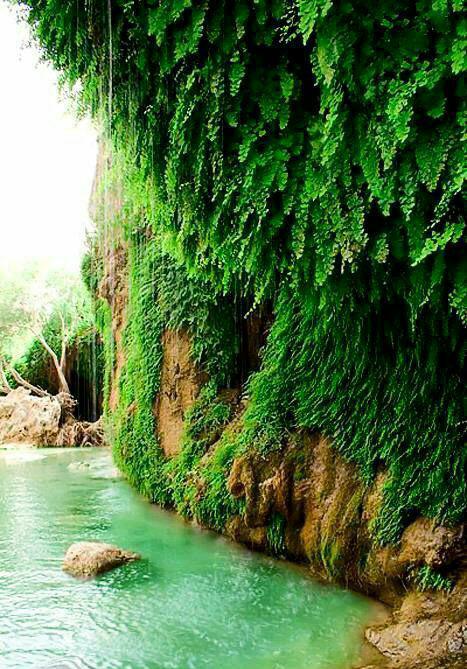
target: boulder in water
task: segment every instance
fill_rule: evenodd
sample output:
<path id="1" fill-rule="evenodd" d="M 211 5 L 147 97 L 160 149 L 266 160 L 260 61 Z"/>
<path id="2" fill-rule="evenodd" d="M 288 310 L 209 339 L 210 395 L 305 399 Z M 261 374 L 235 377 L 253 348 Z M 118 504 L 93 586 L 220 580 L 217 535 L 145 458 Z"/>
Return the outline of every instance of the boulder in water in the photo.
<path id="1" fill-rule="evenodd" d="M 82 541 L 72 544 L 67 551 L 62 566 L 65 572 L 76 577 L 87 578 L 92 577 L 141 558 L 140 554 L 118 548 L 117 546 L 101 542 Z"/>

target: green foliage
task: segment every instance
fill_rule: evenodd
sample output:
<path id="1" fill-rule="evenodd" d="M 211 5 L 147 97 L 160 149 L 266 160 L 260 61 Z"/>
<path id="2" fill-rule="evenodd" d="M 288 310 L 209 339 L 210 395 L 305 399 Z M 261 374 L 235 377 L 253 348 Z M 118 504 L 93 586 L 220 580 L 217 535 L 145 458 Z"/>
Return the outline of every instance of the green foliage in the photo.
<path id="1" fill-rule="evenodd" d="M 54 393 L 59 391 L 59 383 L 50 354 L 40 342 L 40 334 L 60 358 L 63 335 L 66 343 L 66 360 L 65 371 L 69 380 L 75 374 L 90 387 L 95 387 L 95 394 L 99 396 L 103 367 L 100 346 L 93 323 L 90 300 L 78 276 L 56 269 L 52 269 L 37 263 L 0 270 L 0 355 L 4 355 L 12 362 L 19 373 L 32 384 Z M 10 378 L 10 384 L 15 387 L 15 382 Z"/>
<path id="2" fill-rule="evenodd" d="M 29 0 L 30 21 L 47 55 L 72 83 L 81 80 L 83 101 L 95 114 L 104 114 L 116 148 L 125 146 L 138 168 L 139 196 L 147 198 L 148 225 L 163 229 L 185 263 L 215 277 L 219 286 L 229 286 L 239 277 L 253 286 L 258 300 L 283 275 L 324 285 L 341 268 L 352 292 L 348 272 L 371 261 L 373 245 L 385 232 L 408 240 L 404 258 L 409 265 L 457 244 L 463 228 L 459 195 L 465 171 L 462 148 L 462 80 L 458 77 L 465 65 L 465 26 L 458 8 L 423 0 L 410 12 L 403 1 L 380 0 L 370 8 L 362 0 L 340 5 L 329 1 L 284 3 L 280 0 L 235 3 L 165 0 L 159 4 L 121 0 L 114 3 Z M 450 291 L 460 284 L 451 277 L 445 277 Z"/>
<path id="3" fill-rule="evenodd" d="M 25 315 L 18 297 L 24 293 L 35 278 L 33 270 L 23 271 L 10 268 L 6 269 L 0 268 L 0 353 L 12 357 L 20 356 L 30 343 L 33 334 L 25 329 Z"/>
<path id="4" fill-rule="evenodd" d="M 404 524 L 417 512 L 456 523 L 465 511 L 462 388 L 460 379 L 465 357 L 464 333 L 466 264 L 462 245 L 465 228 L 462 194 L 465 175 L 465 23 L 459 2 L 385 0 L 338 3 L 331 0 L 225 0 L 221 2 L 188 0 L 88 2 L 28 0 L 29 20 L 45 53 L 71 85 L 81 81 L 81 103 L 103 122 L 112 148 L 113 167 L 121 177 L 125 203 L 119 216 L 104 219 L 103 230 L 111 238 L 123 230 L 129 242 L 129 314 L 125 345 L 127 356 L 115 420 L 116 453 L 139 488 L 161 503 L 173 500 L 187 514 L 196 502 L 198 516 L 218 527 L 233 508 L 225 489 L 225 470 L 239 447 L 277 448 L 290 430 L 305 428 L 326 433 L 343 455 L 358 463 L 367 482 L 381 465 L 391 472 L 383 509 L 375 530 L 381 541 L 396 541 Z M 180 474 L 172 461 L 173 480 L 186 481 L 187 495 L 167 489 L 165 463 L 155 439 L 153 404 L 159 385 L 162 329 L 188 327 L 194 338 L 194 353 L 219 384 L 233 377 L 238 344 L 236 306 L 241 299 L 251 306 L 269 299 L 276 309 L 261 368 L 248 385 L 250 402 L 243 435 L 225 440 L 207 461 L 201 502 L 186 474 L 204 447 L 198 442 L 187 450 Z M 109 329 L 110 316 L 102 306 L 102 327 Z"/>
<path id="5" fill-rule="evenodd" d="M 451 591 L 454 585 L 453 581 L 449 578 L 437 572 L 427 565 L 424 565 L 413 571 L 412 579 L 419 591 L 423 592 L 428 590 L 431 591 Z"/>
<path id="6" fill-rule="evenodd" d="M 267 529 L 267 542 L 268 548 L 271 552 L 273 554 L 277 556 L 285 556 L 285 532 L 286 522 L 284 517 L 280 514 L 274 513 L 269 522 Z"/>
<path id="7" fill-rule="evenodd" d="M 396 541 L 407 520 L 416 512 L 445 521 L 460 522 L 465 510 L 466 487 L 465 478 L 466 453 L 459 443 L 459 424 L 462 414 L 462 381 L 455 365 L 432 345 L 437 332 L 431 332 L 429 320 L 425 328 L 420 327 L 421 339 L 414 342 L 407 327 L 403 307 L 393 311 L 391 321 L 387 321 L 387 313 L 378 315 L 369 313 L 369 306 L 358 313 L 351 305 L 324 320 L 311 294 L 306 300 L 286 290 L 278 302 L 275 321 L 270 333 L 261 370 L 250 379 L 249 390 L 251 401 L 245 417 L 246 433 L 243 438 L 248 443 L 259 443 L 264 453 L 281 442 L 288 431 L 298 427 L 324 432 L 344 456 L 360 465 L 363 477 L 369 482 L 382 462 L 390 471 L 382 516 L 376 527 L 377 534 L 382 541 Z"/>
<path id="8" fill-rule="evenodd" d="M 102 391 L 102 382 L 104 371 L 104 361 L 101 348 L 94 325 L 90 321 L 81 323 L 79 328 L 70 334 L 67 347 L 69 352 L 68 374 L 74 370 L 81 380 L 86 382 L 89 388 L 94 388 L 97 397 Z M 37 339 L 33 339 L 26 351 L 15 363 L 15 367 L 19 373 L 31 383 L 53 393 L 58 392 L 58 381 L 48 353 Z M 43 334 L 54 351 L 60 351 L 61 343 L 61 324 L 56 313 L 46 323 Z"/>
<path id="9" fill-rule="evenodd" d="M 132 270 L 128 308 L 127 325 L 124 334 L 126 351 L 132 351 L 121 373 L 119 387 L 119 406 L 113 418 L 113 425 L 115 430 L 114 451 L 117 463 L 126 471 L 131 481 L 146 495 L 161 503 L 165 502 L 163 481 L 161 477 L 162 454 L 156 442 L 153 406 L 159 385 L 160 368 L 162 357 L 162 322 L 155 297 L 155 285 L 153 281 L 153 271 L 155 252 L 153 244 L 144 244 L 142 239 L 136 235 L 129 249 L 129 265 Z"/>
<path id="10" fill-rule="evenodd" d="M 226 486 L 226 474 L 233 459 L 233 448 L 224 434 L 222 444 L 217 444 L 212 456 L 206 461 L 203 457 L 220 436 L 231 415 L 231 407 L 217 399 L 217 388 L 212 381 L 204 387 L 196 403 L 186 416 L 186 432 L 180 454 L 170 459 L 165 459 L 157 442 L 154 415 L 154 399 L 158 391 L 162 353 L 163 309 L 158 298 L 159 284 L 155 280 L 154 259 L 159 257 L 156 243 L 140 243 L 137 239 L 130 253 L 130 266 L 138 268 L 131 280 L 128 321 L 125 333 L 125 348 L 129 355 L 120 382 L 120 403 L 114 419 L 116 458 L 131 480 L 143 493 L 162 506 L 174 506 L 186 518 L 195 518 L 216 529 L 222 529 L 228 517 L 238 510 L 239 506 L 229 493 Z"/>

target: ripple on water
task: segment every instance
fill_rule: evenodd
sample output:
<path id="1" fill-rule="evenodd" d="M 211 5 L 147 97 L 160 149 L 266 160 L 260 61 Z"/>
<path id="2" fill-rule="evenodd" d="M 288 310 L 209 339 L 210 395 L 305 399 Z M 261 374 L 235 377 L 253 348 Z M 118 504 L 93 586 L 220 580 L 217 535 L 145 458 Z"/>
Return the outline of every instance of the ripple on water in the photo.
<path id="1" fill-rule="evenodd" d="M 5 669 L 66 669 L 348 669 L 358 653 L 363 626 L 374 613 L 371 602 L 352 593 L 317 584 L 298 569 L 243 550 L 210 533 L 190 527 L 172 515 L 150 507 L 123 482 L 107 474 L 114 469 L 108 455 L 100 449 L 73 451 L 42 451 L 40 459 L 5 460 L 5 452 L 0 459 L 0 610 L 3 616 L 0 631 L 0 668 Z M 108 541 L 141 553 L 144 559 L 90 581 L 76 581 L 61 571 L 61 560 L 70 543 L 84 538 Z M 77 461 L 90 466 L 69 467 Z"/>

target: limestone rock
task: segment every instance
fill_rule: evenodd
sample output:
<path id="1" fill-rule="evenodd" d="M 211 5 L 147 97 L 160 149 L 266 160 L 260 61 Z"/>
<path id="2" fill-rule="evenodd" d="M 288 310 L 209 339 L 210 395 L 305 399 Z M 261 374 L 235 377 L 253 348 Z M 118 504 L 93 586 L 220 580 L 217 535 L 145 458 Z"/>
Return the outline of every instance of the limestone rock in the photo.
<path id="1" fill-rule="evenodd" d="M 450 528 L 438 525 L 434 521 L 420 517 L 413 522 L 404 532 L 402 539 L 402 549 L 398 559 L 401 564 L 426 564 L 435 569 L 448 565 L 462 554 L 464 543 L 464 526 L 459 526 Z"/>
<path id="2" fill-rule="evenodd" d="M 162 337 L 163 353 L 160 388 L 154 408 L 157 418 L 158 434 L 161 446 L 166 456 L 170 457 L 179 453 L 181 449 L 185 413 L 193 404 L 199 393 L 202 383 L 205 378 L 193 362 L 191 356 L 192 343 L 188 334 L 184 331 L 167 330 Z"/>
<path id="3" fill-rule="evenodd" d="M 101 542 L 82 541 L 72 544 L 67 551 L 62 566 L 64 571 L 76 577 L 89 578 L 113 569 L 132 561 L 139 560 L 141 556 L 136 553 L 118 548 L 117 546 Z"/>
<path id="4" fill-rule="evenodd" d="M 14 443 L 19 444 L 27 444 L 33 446 L 41 446 L 54 445 L 57 440 L 61 415 L 61 406 L 57 398 L 51 396 L 43 397 L 38 397 L 31 395 L 30 391 L 23 388 L 17 388 L 4 397 L 0 397 L 0 444 Z"/>
<path id="5" fill-rule="evenodd" d="M 409 667 L 414 666 L 423 659 L 424 663 L 447 661 L 458 661 L 461 657 L 466 659 L 467 625 L 465 621 L 455 623 L 442 619 L 425 619 L 413 622 L 392 624 L 382 628 L 370 628 L 366 630 L 366 638 L 372 644 L 390 661 L 391 665 Z"/>
<path id="6" fill-rule="evenodd" d="M 102 446 L 105 442 L 104 428 L 101 420 L 91 423 L 76 420 L 72 413 L 75 403 L 72 397 L 61 394 L 54 396 L 39 397 L 32 395 L 30 391 L 21 387 L 11 391 L 5 396 L 0 396 L 0 445 L 7 445 L 12 444 L 22 446 L 26 445 L 38 447 L 47 446 Z"/>

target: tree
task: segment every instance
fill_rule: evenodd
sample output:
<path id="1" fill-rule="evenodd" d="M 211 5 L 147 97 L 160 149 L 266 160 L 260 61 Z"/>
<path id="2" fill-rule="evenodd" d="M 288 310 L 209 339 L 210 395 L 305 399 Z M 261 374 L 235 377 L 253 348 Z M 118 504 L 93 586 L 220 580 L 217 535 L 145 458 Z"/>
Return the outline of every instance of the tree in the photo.
<path id="1" fill-rule="evenodd" d="M 69 342 L 80 325 L 90 321 L 90 307 L 85 289 L 76 276 L 55 272 L 45 274 L 38 269 L 34 270 L 29 269 L 13 276 L 3 277 L 0 287 L 0 392 L 6 394 L 12 390 L 12 382 L 29 390 L 39 396 L 48 394 L 46 390 L 32 384 L 19 373 L 12 360 L 34 340 L 38 341 L 52 361 L 58 380 L 59 392 L 69 396 L 70 390 L 65 372 Z"/>

